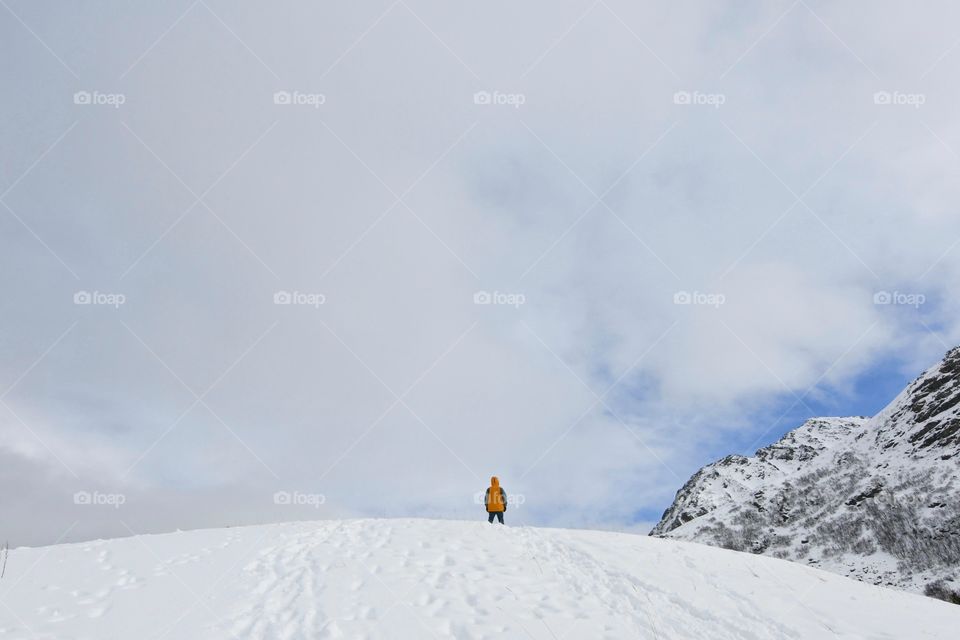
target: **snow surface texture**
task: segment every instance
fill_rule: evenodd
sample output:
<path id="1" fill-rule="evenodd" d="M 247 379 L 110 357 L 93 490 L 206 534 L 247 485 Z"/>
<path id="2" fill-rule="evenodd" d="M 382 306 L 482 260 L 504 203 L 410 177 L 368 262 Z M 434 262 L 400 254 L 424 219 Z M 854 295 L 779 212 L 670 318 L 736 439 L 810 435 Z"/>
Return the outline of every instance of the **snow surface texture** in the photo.
<path id="1" fill-rule="evenodd" d="M 0 593 L 0 638 L 73 639 L 253 639 L 383 638 L 666 639 L 877 638 L 955 638 L 960 621 L 960 608 L 932 599 L 873 586 L 784 561 L 686 543 L 620 533 L 506 527 L 479 522 L 412 520 L 346 520 L 205 530 L 13 550 Z"/>
<path id="2" fill-rule="evenodd" d="M 651 534 L 773 556 L 802 562 L 865 581 L 920 592 L 939 580 L 949 591 L 960 592 L 960 422 L 960 348 L 955 348 L 939 363 L 910 384 L 892 403 L 874 418 L 823 418 L 810 420 L 752 457 L 732 455 L 701 469 L 684 485 Z"/>

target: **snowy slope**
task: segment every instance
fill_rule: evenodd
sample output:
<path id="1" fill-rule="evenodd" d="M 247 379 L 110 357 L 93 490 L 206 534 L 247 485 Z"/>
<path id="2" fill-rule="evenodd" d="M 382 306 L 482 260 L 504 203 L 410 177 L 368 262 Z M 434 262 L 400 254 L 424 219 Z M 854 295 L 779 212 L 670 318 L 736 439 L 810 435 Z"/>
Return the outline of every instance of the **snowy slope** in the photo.
<path id="1" fill-rule="evenodd" d="M 795 560 L 870 582 L 921 592 L 936 583 L 951 591 L 960 591 L 960 481 L 960 347 L 909 385 L 889 406 L 873 418 L 823 418 L 811 420 L 751 457 L 731 455 L 701 469 L 682 487 L 652 534 Z"/>
<path id="2" fill-rule="evenodd" d="M 197 531 L 13 550 L 0 590 L 0 638 L 73 639 L 204 639 L 431 638 L 620 639 L 953 638 L 960 623 L 960 607 L 897 591 L 879 588 L 789 562 L 674 541 L 618 533 L 505 527 L 478 522 L 411 520 L 359 520 L 298 523 Z"/>

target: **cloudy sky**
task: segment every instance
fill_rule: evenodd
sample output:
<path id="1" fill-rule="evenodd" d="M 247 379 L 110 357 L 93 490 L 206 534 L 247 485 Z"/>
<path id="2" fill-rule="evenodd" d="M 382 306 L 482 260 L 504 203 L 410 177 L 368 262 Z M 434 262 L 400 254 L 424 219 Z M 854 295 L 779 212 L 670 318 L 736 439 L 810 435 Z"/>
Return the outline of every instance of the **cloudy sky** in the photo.
<path id="1" fill-rule="evenodd" d="M 873 414 L 960 339 L 959 306 L 950 291 L 960 276 L 959 6 L 952 2 L 635 2 L 608 0 L 459 3 L 378 0 L 362 3 L 295 1 L 40 2 L 1 0 L 0 5 L 0 349 L 0 464 L 4 539 L 15 545 L 289 519 L 358 516 L 482 518 L 475 496 L 495 473 L 518 504 L 507 516 L 513 523 L 645 530 L 695 469 L 723 454 L 752 451 L 815 415 Z"/>

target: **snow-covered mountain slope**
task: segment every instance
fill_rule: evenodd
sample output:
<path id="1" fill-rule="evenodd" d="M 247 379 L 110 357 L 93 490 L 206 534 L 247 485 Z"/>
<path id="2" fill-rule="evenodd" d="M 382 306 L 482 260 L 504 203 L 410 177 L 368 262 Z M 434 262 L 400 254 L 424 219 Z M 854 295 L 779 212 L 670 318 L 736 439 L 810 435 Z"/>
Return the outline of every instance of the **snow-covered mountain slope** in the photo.
<path id="1" fill-rule="evenodd" d="M 284 524 L 186 532 L 13 550 L 0 589 L 0 639 L 248 639 L 391 638 L 658 639 L 883 638 L 953 638 L 960 623 L 960 608 L 923 597 L 877 587 L 788 562 L 675 541 L 607 532 L 538 529 L 473 522 L 414 520 L 359 520 Z"/>
<path id="2" fill-rule="evenodd" d="M 823 418 L 811 420 L 751 457 L 731 455 L 701 469 L 684 485 L 651 534 L 795 560 L 866 581 L 936 595 L 960 591 L 960 403 L 960 348 L 955 348 L 939 363 L 910 384 L 892 403 L 874 418 Z"/>

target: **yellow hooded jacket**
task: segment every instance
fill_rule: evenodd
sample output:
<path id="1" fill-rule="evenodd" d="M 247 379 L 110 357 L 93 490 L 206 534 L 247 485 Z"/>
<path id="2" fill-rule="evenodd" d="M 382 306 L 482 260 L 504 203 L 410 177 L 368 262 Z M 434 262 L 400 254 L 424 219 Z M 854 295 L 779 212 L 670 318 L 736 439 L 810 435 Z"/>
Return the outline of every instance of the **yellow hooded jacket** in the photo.
<path id="1" fill-rule="evenodd" d="M 498 477 L 491 477 L 491 486 L 486 490 L 485 499 L 486 512 L 502 512 L 506 511 L 507 499 L 505 491 L 500 487 Z"/>

